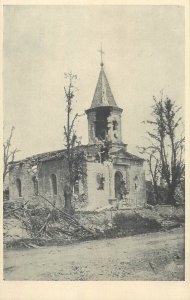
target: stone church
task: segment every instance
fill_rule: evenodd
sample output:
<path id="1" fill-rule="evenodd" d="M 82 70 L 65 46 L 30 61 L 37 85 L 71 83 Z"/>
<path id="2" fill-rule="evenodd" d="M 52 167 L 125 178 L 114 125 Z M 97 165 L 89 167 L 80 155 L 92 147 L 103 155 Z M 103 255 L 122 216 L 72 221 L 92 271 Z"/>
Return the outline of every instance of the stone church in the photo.
<path id="1" fill-rule="evenodd" d="M 113 205 L 120 208 L 143 206 L 146 200 L 145 175 L 143 164 L 144 160 L 126 151 L 128 146 L 122 140 L 122 125 L 121 121 L 123 108 L 118 107 L 113 95 L 105 73 L 103 61 L 101 63 L 101 68 L 93 99 L 90 108 L 85 111 L 88 119 L 88 132 L 89 140 L 87 145 L 81 146 L 86 155 L 85 164 L 85 176 L 77 178 L 74 186 L 73 206 L 79 210 L 99 210 Z M 45 197 L 54 204 L 60 207 L 64 207 L 64 186 L 67 181 L 67 176 L 65 160 L 64 156 L 65 150 L 60 150 L 32 156 L 20 161 L 16 161 L 9 166 L 10 170 L 9 175 L 9 196 L 10 200 L 36 201 L 44 201 L 41 196 Z M 109 152 L 107 157 L 101 153 L 97 153 L 97 145 L 106 143 L 105 141 L 109 142 Z"/>

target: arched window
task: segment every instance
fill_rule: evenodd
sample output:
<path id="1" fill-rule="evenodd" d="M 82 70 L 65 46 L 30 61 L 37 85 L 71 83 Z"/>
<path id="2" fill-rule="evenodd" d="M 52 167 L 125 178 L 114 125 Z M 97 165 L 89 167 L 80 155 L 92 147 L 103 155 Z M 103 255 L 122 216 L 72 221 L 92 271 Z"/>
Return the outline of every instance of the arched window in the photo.
<path id="1" fill-rule="evenodd" d="M 79 179 L 77 178 L 74 183 L 74 194 L 80 195 L 79 194 Z"/>
<path id="2" fill-rule="evenodd" d="M 138 188 L 138 177 L 137 174 L 134 178 L 134 186 L 136 192 Z"/>
<path id="3" fill-rule="evenodd" d="M 22 192 L 21 185 L 21 181 L 18 177 L 16 180 L 16 185 L 18 193 L 18 196 L 21 197 L 22 197 Z"/>
<path id="4" fill-rule="evenodd" d="M 57 195 L 57 178 L 55 174 L 52 174 L 51 177 L 51 181 L 52 187 L 53 195 Z"/>
<path id="5" fill-rule="evenodd" d="M 118 122 L 115 120 L 112 122 L 113 126 L 113 130 L 117 130 L 118 126 Z"/>
<path id="6" fill-rule="evenodd" d="M 32 179 L 33 183 L 33 187 L 34 195 L 38 195 L 38 182 L 36 177 L 35 175 Z"/>
<path id="7" fill-rule="evenodd" d="M 119 200 L 121 200 L 123 197 L 122 184 L 123 180 L 123 176 L 121 172 L 120 171 L 116 171 L 115 176 L 115 197 Z"/>

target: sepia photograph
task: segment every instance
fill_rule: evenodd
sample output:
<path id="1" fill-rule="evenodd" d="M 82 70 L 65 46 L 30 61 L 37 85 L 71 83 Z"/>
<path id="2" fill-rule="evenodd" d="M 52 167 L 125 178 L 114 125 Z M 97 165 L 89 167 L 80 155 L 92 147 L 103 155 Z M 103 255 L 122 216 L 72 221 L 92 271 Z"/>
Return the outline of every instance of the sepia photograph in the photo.
<path id="1" fill-rule="evenodd" d="M 3 5 L 3 281 L 185 281 L 185 10 L 183 5 Z"/>

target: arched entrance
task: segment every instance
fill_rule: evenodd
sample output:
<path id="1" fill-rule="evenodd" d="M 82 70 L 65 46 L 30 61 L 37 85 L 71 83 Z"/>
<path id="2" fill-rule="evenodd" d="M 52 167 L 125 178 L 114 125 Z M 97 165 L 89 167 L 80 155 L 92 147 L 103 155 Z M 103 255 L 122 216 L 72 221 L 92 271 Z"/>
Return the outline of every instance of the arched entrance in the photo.
<path id="1" fill-rule="evenodd" d="M 123 176 L 121 172 L 120 171 L 116 171 L 115 176 L 115 197 L 119 200 L 121 200 L 123 196 L 122 190 Z"/>

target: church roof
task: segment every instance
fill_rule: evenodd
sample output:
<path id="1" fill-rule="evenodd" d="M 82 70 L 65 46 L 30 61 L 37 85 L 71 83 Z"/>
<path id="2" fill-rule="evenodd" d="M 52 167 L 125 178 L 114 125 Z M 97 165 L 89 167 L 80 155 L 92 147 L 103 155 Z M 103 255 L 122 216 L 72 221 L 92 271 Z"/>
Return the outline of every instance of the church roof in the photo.
<path id="1" fill-rule="evenodd" d="M 103 106 L 108 106 L 117 107 L 117 106 L 108 81 L 103 67 L 103 63 L 101 63 L 101 68 L 98 80 L 95 91 L 94 95 L 90 109 Z"/>
<path id="2" fill-rule="evenodd" d="M 10 161 L 9 165 L 12 165 L 20 163 L 24 163 L 28 161 L 32 162 L 30 163 L 35 163 L 39 161 L 43 161 L 52 159 L 61 158 L 63 157 L 66 150 L 64 149 L 60 150 L 59 150 L 47 152 L 42 153 L 27 157 L 23 159 L 17 161 L 11 162 Z"/>
<path id="3" fill-rule="evenodd" d="M 35 164 L 38 162 L 43 162 L 51 160 L 59 159 L 64 157 L 65 155 L 65 149 L 61 149 L 61 150 L 52 151 L 38 154 L 28 157 L 27 157 L 24 159 L 12 162 L 9 163 L 9 166 L 18 164 L 22 163 L 27 163 L 27 161 L 30 161 L 31 164 Z M 123 153 L 127 159 L 128 160 L 136 161 L 140 161 L 143 162 L 144 160 L 144 159 L 132 154 L 128 152 L 123 149 L 122 149 L 115 151 L 111 152 L 111 154 L 114 154 L 119 157 L 119 153 Z M 95 155 L 95 154 L 94 150 L 97 149 L 95 145 L 96 144 L 91 145 L 87 144 L 88 145 L 83 145 L 79 146 L 81 150 L 88 151 L 89 154 Z"/>
<path id="4" fill-rule="evenodd" d="M 120 153 L 123 153 L 128 160 L 139 161 L 144 161 L 146 160 L 140 157 L 130 153 L 126 151 L 122 148 L 121 149 L 111 152 L 111 154 L 114 154 L 119 156 Z"/>

